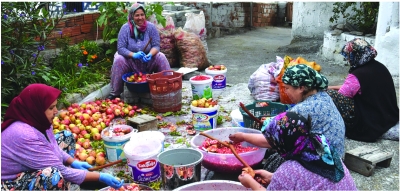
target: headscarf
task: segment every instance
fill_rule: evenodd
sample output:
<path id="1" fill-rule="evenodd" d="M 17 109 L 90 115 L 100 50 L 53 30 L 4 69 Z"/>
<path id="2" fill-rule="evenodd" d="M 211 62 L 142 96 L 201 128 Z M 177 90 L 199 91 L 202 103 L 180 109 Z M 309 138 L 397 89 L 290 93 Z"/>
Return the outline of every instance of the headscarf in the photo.
<path id="1" fill-rule="evenodd" d="M 310 67 L 304 64 L 298 64 L 287 68 L 282 78 L 283 83 L 294 86 L 298 87 L 299 86 L 306 86 L 318 89 L 319 90 L 323 90 L 327 89 L 328 85 L 328 80 L 327 78 Z"/>
<path id="2" fill-rule="evenodd" d="M 144 22 L 142 26 L 138 26 L 135 24 L 133 14 L 137 11 L 135 10 L 142 9 L 145 14 L 145 9 L 143 5 L 139 3 L 136 3 L 132 5 L 129 11 L 128 17 L 128 21 L 130 29 L 130 36 L 137 41 L 138 39 L 143 40 L 144 38 L 144 32 L 146 31 L 147 25 L 147 21 Z"/>
<path id="3" fill-rule="evenodd" d="M 11 124 L 16 121 L 20 121 L 26 123 L 35 128 L 41 132 L 45 134 L 45 131 L 51 127 L 51 124 L 47 118 L 45 112 L 50 106 L 58 97 L 61 93 L 61 91 L 53 87 L 43 84 L 32 84 L 24 88 L 20 94 L 13 99 L 8 108 L 4 117 L 4 121 L 1 126 L 1 130 L 4 131 Z"/>
<path id="4" fill-rule="evenodd" d="M 349 61 L 350 65 L 349 73 L 351 72 L 358 67 L 363 65 L 373 59 L 377 56 L 377 52 L 375 48 L 368 43 L 368 42 L 364 40 L 359 38 L 356 38 L 351 41 L 347 42 L 343 47 L 340 53 L 341 54 Z"/>
<path id="5" fill-rule="evenodd" d="M 344 176 L 344 172 L 340 157 L 338 155 L 323 134 L 314 134 L 310 132 L 311 124 L 311 119 L 306 119 L 302 116 L 293 112 L 284 112 L 279 114 L 273 118 L 263 133 L 268 142 L 274 150 L 276 150 L 285 160 L 296 160 L 305 168 L 310 171 L 328 179 L 333 182 L 339 182 Z"/>

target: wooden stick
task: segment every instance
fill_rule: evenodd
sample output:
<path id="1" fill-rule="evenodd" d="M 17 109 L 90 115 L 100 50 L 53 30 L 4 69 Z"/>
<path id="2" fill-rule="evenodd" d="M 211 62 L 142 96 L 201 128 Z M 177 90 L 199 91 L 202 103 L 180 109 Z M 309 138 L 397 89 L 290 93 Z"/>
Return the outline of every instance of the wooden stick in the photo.
<path id="1" fill-rule="evenodd" d="M 144 51 L 145 51 L 147 47 L 150 43 L 152 39 L 151 36 L 149 40 L 150 41 L 148 41 L 143 50 Z"/>
<path id="2" fill-rule="evenodd" d="M 200 135 L 202 135 L 211 139 L 214 140 L 218 141 L 218 142 L 227 147 L 230 148 L 230 149 L 236 158 L 246 167 L 251 169 L 251 168 L 237 153 L 235 149 L 232 144 L 222 141 L 219 140 L 203 132 L 200 132 Z"/>
<path id="3" fill-rule="evenodd" d="M 251 118 L 257 122 L 260 126 L 261 127 L 263 123 L 263 122 L 256 117 L 252 114 L 251 113 L 245 106 L 241 101 L 239 104 L 243 111 L 245 111 L 249 116 Z"/>
<path id="4" fill-rule="evenodd" d="M 90 171 L 94 171 L 107 167 L 115 165 L 120 163 L 124 161 L 124 159 L 119 159 L 119 160 L 105 164 L 105 165 L 98 166 L 91 168 L 87 169 Z"/>

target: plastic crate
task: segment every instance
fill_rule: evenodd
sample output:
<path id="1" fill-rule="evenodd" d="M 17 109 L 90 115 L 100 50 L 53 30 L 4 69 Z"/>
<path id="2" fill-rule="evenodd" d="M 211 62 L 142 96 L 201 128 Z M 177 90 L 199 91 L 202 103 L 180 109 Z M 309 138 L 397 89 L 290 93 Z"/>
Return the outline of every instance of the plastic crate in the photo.
<path id="1" fill-rule="evenodd" d="M 127 81 L 127 77 L 128 77 L 134 74 L 134 72 L 130 72 L 123 75 L 122 78 L 125 83 L 127 88 L 130 92 L 139 93 L 149 93 L 150 91 L 148 82 L 131 82 Z M 145 74 L 144 72 L 143 74 Z"/>
<path id="2" fill-rule="evenodd" d="M 182 74 L 171 70 L 167 70 L 169 71 L 165 71 L 149 75 L 147 79 L 150 89 L 150 93 L 153 103 L 153 109 L 157 112 L 164 113 L 170 111 L 180 111 L 182 106 Z"/>
<path id="3" fill-rule="evenodd" d="M 255 101 L 254 103 L 246 105 L 245 106 L 253 115 L 259 119 L 263 117 L 270 117 L 275 116 L 280 113 L 285 111 L 290 108 L 290 105 L 284 104 L 277 102 L 265 101 L 259 100 L 261 101 Z M 245 127 L 261 130 L 261 127 L 257 122 L 250 118 L 250 116 L 241 108 L 239 108 L 239 109 L 243 116 L 243 119 Z"/>

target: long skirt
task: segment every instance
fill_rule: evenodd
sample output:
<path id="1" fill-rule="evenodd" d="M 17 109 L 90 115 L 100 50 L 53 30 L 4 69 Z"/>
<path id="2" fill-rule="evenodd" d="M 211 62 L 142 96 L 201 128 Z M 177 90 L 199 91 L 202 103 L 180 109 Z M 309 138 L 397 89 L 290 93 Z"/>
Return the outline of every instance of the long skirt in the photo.
<path id="1" fill-rule="evenodd" d="M 79 185 L 69 182 L 65 181 L 60 172 L 57 168 L 53 167 L 49 167 L 34 171 L 30 171 L 22 172 L 18 174 L 15 180 L 7 180 L 1 182 L 1 190 L 11 190 L 9 191 L 18 190 L 78 190 L 80 189 Z M 55 136 L 58 144 L 62 149 L 73 157 L 73 153 L 75 152 L 75 141 L 72 134 L 68 131 L 61 131 L 55 134 Z"/>
<path id="2" fill-rule="evenodd" d="M 147 64 L 139 60 L 135 60 L 131 58 L 127 58 L 121 55 L 120 56 L 117 51 L 114 56 L 114 60 L 113 65 L 111 69 L 111 80 L 110 84 L 111 88 L 111 95 L 118 96 L 123 92 L 123 87 L 124 83 L 121 76 L 127 73 L 132 72 L 138 73 L 139 72 L 146 73 L 150 74 L 154 72 L 159 72 L 171 69 L 168 61 L 165 55 L 161 52 L 157 53 Z"/>

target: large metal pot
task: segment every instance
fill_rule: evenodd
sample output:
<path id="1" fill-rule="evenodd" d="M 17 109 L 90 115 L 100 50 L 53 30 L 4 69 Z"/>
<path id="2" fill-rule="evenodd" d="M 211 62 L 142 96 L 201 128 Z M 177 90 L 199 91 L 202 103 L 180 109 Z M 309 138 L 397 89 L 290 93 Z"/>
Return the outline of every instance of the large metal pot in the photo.
<path id="1" fill-rule="evenodd" d="M 205 181 L 197 182 L 185 185 L 174 190 L 175 191 L 193 191 L 202 190 L 200 191 L 211 190 L 215 191 L 218 190 L 223 190 L 225 191 L 230 190 L 228 191 L 235 190 L 252 190 L 250 189 L 245 187 L 239 182 L 227 180 L 207 180 Z"/>
<path id="2" fill-rule="evenodd" d="M 160 164 L 162 180 L 162 185 L 165 190 L 171 190 L 179 187 L 183 185 L 191 183 L 200 181 L 201 177 L 201 162 L 203 158 L 203 154 L 197 150 L 189 148 L 181 148 L 179 149 L 174 149 L 161 152 L 157 157 Z"/>

